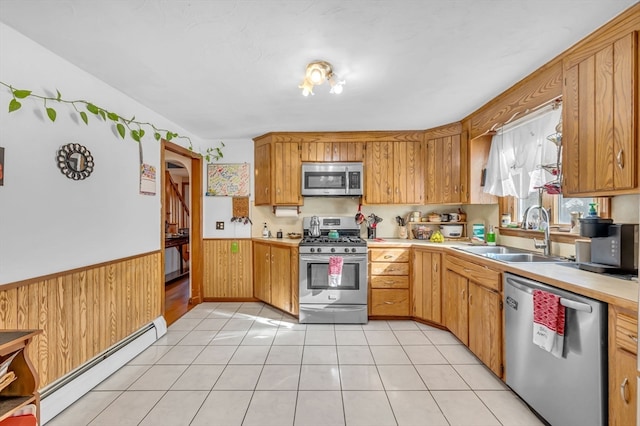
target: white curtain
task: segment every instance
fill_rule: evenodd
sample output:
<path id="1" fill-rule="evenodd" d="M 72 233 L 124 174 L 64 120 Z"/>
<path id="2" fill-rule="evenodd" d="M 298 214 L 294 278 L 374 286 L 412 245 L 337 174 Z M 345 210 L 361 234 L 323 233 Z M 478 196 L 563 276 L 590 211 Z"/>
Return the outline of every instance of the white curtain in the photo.
<path id="1" fill-rule="evenodd" d="M 549 107 L 546 111 L 540 113 L 533 117 L 526 117 L 503 128 L 493 137 L 486 169 L 484 192 L 499 196 L 515 196 L 519 198 L 527 198 L 530 192 L 538 191 L 534 188 L 558 178 L 549 172 L 542 169 L 541 165 L 557 163 L 557 146 L 546 138 L 554 133 L 561 116 L 561 107 L 554 110 Z"/>

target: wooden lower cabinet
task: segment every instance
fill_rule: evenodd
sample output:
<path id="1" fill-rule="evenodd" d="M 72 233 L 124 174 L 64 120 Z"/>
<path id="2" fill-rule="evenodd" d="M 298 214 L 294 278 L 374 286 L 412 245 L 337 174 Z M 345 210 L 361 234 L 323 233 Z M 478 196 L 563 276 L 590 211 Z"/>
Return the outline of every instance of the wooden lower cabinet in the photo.
<path id="1" fill-rule="evenodd" d="M 298 278 L 299 274 L 298 257 L 298 246 L 280 245 L 276 243 L 254 241 L 254 297 L 259 299 L 289 313 L 296 315 L 298 311 Z"/>
<path id="2" fill-rule="evenodd" d="M 456 336 L 488 367 L 500 378 L 503 374 L 503 350 L 502 291 L 501 274 L 483 265 L 470 262 L 452 255 L 445 255 L 445 276 L 443 286 L 443 324 Z"/>
<path id="3" fill-rule="evenodd" d="M 637 313 L 609 305 L 609 425 L 623 426 L 630 425 L 636 425 L 638 388 L 637 380 Z"/>
<path id="4" fill-rule="evenodd" d="M 410 315 L 410 291 L 409 287 L 410 265 L 410 248 L 371 248 L 369 252 L 369 315 L 376 316 L 391 316 L 406 317 Z"/>
<path id="5" fill-rule="evenodd" d="M 203 241 L 204 264 L 203 298 L 249 298 L 253 296 L 252 273 L 252 241 L 248 239 L 209 239 Z"/>
<path id="6" fill-rule="evenodd" d="M 442 254 L 436 251 L 414 248 L 412 269 L 413 273 L 412 298 L 412 315 L 416 318 L 442 324 Z"/>

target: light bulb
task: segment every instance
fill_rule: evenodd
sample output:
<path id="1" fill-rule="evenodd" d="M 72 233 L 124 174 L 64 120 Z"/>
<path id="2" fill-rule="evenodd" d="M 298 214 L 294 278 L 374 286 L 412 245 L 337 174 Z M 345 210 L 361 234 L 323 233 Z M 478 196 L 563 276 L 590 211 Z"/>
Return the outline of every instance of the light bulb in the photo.
<path id="1" fill-rule="evenodd" d="M 343 84 L 339 83 L 336 83 L 331 89 L 330 93 L 337 94 L 341 94 L 343 91 Z"/>
<path id="2" fill-rule="evenodd" d="M 302 95 L 306 97 L 308 96 L 310 92 L 309 91 L 307 88 L 304 88 L 302 91 Z"/>
<path id="3" fill-rule="evenodd" d="M 315 84 L 319 84 L 321 83 L 323 78 L 323 74 L 321 70 L 317 69 L 314 69 L 310 74 L 310 80 Z"/>

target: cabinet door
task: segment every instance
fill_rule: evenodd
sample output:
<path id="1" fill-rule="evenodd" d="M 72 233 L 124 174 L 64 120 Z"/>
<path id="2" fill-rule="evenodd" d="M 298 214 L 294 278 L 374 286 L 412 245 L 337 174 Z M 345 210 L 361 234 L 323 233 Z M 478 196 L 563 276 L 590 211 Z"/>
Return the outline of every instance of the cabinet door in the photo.
<path id="1" fill-rule="evenodd" d="M 609 424 L 618 426 L 631 425 L 635 425 L 636 421 L 637 403 L 636 405 L 637 393 L 636 362 L 636 356 L 622 349 L 615 350 L 615 362 L 611 363 L 609 383 Z"/>
<path id="2" fill-rule="evenodd" d="M 636 116 L 637 81 L 634 75 L 637 61 L 637 45 L 636 34 L 632 33 L 606 46 L 564 70 L 565 82 L 563 89 L 563 160 L 564 192 L 568 194 L 614 194 L 618 191 L 637 187 L 636 164 L 636 135 L 634 131 Z"/>
<path id="3" fill-rule="evenodd" d="M 271 304 L 276 307 L 288 312 L 292 310 L 292 283 L 290 271 L 292 258 L 290 248 L 280 246 L 272 245 L 271 250 Z"/>
<path id="4" fill-rule="evenodd" d="M 437 323 L 442 323 L 441 312 L 441 270 L 442 266 L 441 261 L 441 254 L 424 251 L 416 251 L 413 266 L 413 315 L 419 318 Z"/>
<path id="5" fill-rule="evenodd" d="M 270 191 L 271 183 L 271 159 L 270 144 L 262 144 L 264 145 L 257 146 L 254 151 L 255 171 L 255 205 L 271 205 L 271 195 Z"/>
<path id="6" fill-rule="evenodd" d="M 270 304 L 271 300 L 271 249 L 269 244 L 254 242 L 254 297 Z"/>
<path id="7" fill-rule="evenodd" d="M 392 189 L 393 181 L 393 142 L 366 142 L 365 182 L 365 204 L 393 204 L 393 193 Z"/>
<path id="8" fill-rule="evenodd" d="M 499 293 L 469 281 L 469 299 L 468 304 L 469 316 L 469 347 L 472 352 L 500 378 L 502 375 L 502 319 L 501 298 Z"/>
<path id="9" fill-rule="evenodd" d="M 464 188 L 461 183 L 461 134 L 429 139 L 427 143 L 426 198 L 425 196 L 426 203 L 432 204 L 437 203 L 452 203 L 461 202 L 462 198 L 462 192 Z"/>
<path id="10" fill-rule="evenodd" d="M 394 160 L 394 203 L 399 204 L 424 204 L 424 167 L 425 163 L 423 142 L 395 142 L 393 158 Z"/>
<path id="11" fill-rule="evenodd" d="M 297 143 L 277 142 L 274 145 L 274 153 L 272 166 L 274 169 L 274 190 L 273 205 L 302 205 L 301 190 L 301 170 L 300 151 Z"/>
<path id="12" fill-rule="evenodd" d="M 446 277 L 446 285 L 442 286 L 443 304 L 443 319 L 444 325 L 466 345 L 468 346 L 468 311 L 467 292 L 468 283 L 466 278 L 448 269 L 445 271 Z"/>

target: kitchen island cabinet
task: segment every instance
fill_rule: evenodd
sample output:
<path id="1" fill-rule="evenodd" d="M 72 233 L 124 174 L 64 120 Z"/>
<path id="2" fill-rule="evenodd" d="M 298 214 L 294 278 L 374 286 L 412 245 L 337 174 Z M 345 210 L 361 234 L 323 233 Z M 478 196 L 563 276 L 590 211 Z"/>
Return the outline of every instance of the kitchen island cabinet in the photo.
<path id="1" fill-rule="evenodd" d="M 488 367 L 500 378 L 503 374 L 503 321 L 502 298 L 502 284 L 500 272 L 478 263 L 473 263 L 450 254 L 446 254 L 445 259 L 445 276 L 443 288 L 443 313 L 444 325 L 455 335 Z"/>
<path id="2" fill-rule="evenodd" d="M 280 244 L 273 242 L 253 241 L 254 261 L 254 297 L 293 315 L 298 315 L 298 290 L 299 278 L 298 247 L 287 244 Z"/>

